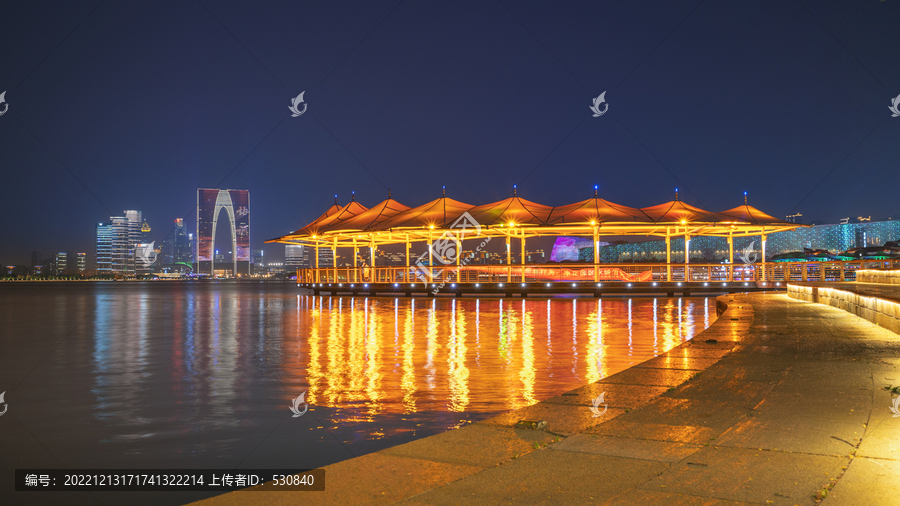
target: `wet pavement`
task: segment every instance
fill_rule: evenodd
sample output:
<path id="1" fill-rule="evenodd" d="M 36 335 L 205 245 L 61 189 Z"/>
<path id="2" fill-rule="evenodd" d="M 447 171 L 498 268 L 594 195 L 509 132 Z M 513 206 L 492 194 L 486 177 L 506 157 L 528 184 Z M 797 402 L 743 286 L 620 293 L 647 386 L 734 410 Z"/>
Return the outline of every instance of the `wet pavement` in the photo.
<path id="1" fill-rule="evenodd" d="M 647 363 L 532 406 L 441 434 L 326 467 L 326 492 L 289 493 L 235 492 L 201 502 L 203 506 L 246 504 L 287 504 L 302 500 L 323 504 L 394 504 L 417 505 L 470 504 L 674 504 L 735 505 L 746 504 L 900 504 L 900 418 L 892 415 L 893 395 L 884 387 L 900 384 L 900 336 L 836 308 L 794 300 L 783 294 L 721 296 L 728 308 L 711 327 L 691 341 Z M 546 431 L 514 429 L 516 421 L 537 416 L 550 423 Z M 600 417 L 591 416 L 592 398 L 604 392 L 606 409 Z"/>

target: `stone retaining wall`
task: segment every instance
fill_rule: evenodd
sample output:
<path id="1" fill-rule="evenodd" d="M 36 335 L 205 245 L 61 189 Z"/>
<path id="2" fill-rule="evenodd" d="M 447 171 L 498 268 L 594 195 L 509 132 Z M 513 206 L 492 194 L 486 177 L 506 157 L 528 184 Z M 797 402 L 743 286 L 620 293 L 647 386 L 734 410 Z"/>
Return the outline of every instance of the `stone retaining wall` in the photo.
<path id="1" fill-rule="evenodd" d="M 892 301 L 861 295 L 848 291 L 825 287 L 811 286 L 800 286 L 788 284 L 787 288 L 788 296 L 799 300 L 830 305 L 861 317 L 887 329 L 900 335 L 900 304 Z"/>

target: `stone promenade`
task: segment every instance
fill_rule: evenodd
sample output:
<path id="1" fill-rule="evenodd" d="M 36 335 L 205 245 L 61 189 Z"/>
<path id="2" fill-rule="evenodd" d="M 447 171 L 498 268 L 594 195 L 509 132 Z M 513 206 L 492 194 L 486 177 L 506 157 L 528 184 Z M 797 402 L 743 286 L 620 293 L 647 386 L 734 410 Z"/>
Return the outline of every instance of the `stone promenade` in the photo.
<path id="1" fill-rule="evenodd" d="M 783 294 L 723 295 L 718 302 L 727 309 L 709 329 L 665 355 L 555 398 L 469 426 L 326 467 L 326 492 L 236 492 L 195 503 L 210 506 L 249 504 L 494 505 L 634 505 L 723 505 L 760 504 L 887 505 L 900 503 L 900 418 L 891 416 L 892 394 L 883 387 L 900 385 L 900 336 L 834 307 L 794 300 Z M 592 417 L 590 401 L 603 392 L 608 409 L 601 417 Z M 513 429 L 519 420 L 547 420 L 546 430 Z"/>

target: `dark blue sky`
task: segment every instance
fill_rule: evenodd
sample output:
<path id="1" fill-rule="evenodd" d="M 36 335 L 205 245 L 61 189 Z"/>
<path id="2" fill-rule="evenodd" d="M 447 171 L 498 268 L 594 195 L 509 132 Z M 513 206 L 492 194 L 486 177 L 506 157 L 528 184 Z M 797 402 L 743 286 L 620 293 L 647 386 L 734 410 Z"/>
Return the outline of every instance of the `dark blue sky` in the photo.
<path id="1" fill-rule="evenodd" d="M 677 185 L 683 200 L 717 212 L 740 204 L 745 189 L 752 204 L 778 217 L 799 209 L 809 221 L 836 222 L 843 217 L 900 215 L 900 120 L 887 110 L 900 87 L 900 0 L 729 2 L 702 1 L 606 2 L 459 1 L 455 2 L 204 2 L 22 2 L 4 7 L 0 46 L 0 85 L 10 109 L 0 119 L 4 211 L 0 263 L 28 263 L 31 250 L 94 252 L 95 224 L 125 209 L 141 209 L 161 241 L 177 216 L 193 224 L 196 187 L 246 188 L 251 191 L 251 247 L 307 224 L 332 203 L 335 192 L 343 204 L 354 189 L 360 202 L 373 206 L 392 189 L 395 199 L 413 207 L 437 197 L 445 184 L 451 197 L 477 205 L 504 198 L 518 182 L 520 196 L 552 206 L 589 198 L 596 183 L 603 198 L 638 208 L 670 200 Z M 304 90 L 308 110 L 302 117 L 290 118 L 290 99 Z M 591 117 L 591 100 L 605 90 L 609 109 L 603 117 Z M 281 257 L 282 246 L 266 245 L 268 255 Z"/>

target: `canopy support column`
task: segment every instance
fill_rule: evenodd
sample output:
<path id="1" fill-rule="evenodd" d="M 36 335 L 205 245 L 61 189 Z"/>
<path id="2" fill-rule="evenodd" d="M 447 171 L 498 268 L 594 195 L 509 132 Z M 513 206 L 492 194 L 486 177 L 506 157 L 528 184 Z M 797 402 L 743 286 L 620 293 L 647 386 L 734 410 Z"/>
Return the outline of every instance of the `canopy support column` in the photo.
<path id="1" fill-rule="evenodd" d="M 733 236 L 730 231 L 728 238 L 728 242 L 729 252 L 728 256 L 727 269 L 728 269 L 727 276 L 727 281 L 732 282 L 733 280 L 733 273 L 734 251 Z"/>
<path id="2" fill-rule="evenodd" d="M 373 237 L 370 244 L 371 274 L 372 272 L 370 282 L 376 282 L 376 274 L 375 265 L 376 263 L 375 258 L 375 254 L 376 246 Z"/>
<path id="3" fill-rule="evenodd" d="M 429 232 L 428 246 L 429 260 L 429 270 L 428 268 L 429 281 L 433 281 L 434 274 L 433 271 L 433 233 Z"/>
<path id="4" fill-rule="evenodd" d="M 666 281 L 670 282 L 672 281 L 671 262 L 671 236 L 667 227 L 665 240 L 666 244 Z"/>
<path id="5" fill-rule="evenodd" d="M 338 283 L 337 262 L 337 239 L 335 236 L 331 250 L 332 250 L 332 260 L 333 266 L 332 264 L 334 279 L 334 283 Z"/>
<path id="6" fill-rule="evenodd" d="M 761 277 L 762 281 L 767 281 L 766 270 L 766 249 L 767 235 L 762 233 L 761 238 L 761 263 L 762 273 Z"/>
<path id="7" fill-rule="evenodd" d="M 525 275 L 526 251 L 526 239 L 525 232 L 524 228 L 521 232 L 520 242 L 521 252 L 520 264 L 521 266 L 520 271 L 521 281 L 523 284 L 526 280 Z"/>
<path id="8" fill-rule="evenodd" d="M 461 273 L 460 268 L 462 252 L 461 247 L 462 243 L 458 236 L 454 236 L 454 238 L 456 249 L 456 269 L 455 278 L 456 282 L 461 282 Z"/>
<path id="9" fill-rule="evenodd" d="M 684 237 L 685 245 L 684 275 L 684 281 L 687 282 L 692 281 L 692 277 L 689 264 L 690 248 L 689 250 L 691 237 L 686 228 Z"/>
<path id="10" fill-rule="evenodd" d="M 599 230 L 597 226 L 594 226 L 593 231 L 593 278 L 595 283 L 599 281 L 599 273 L 598 269 L 599 259 Z"/>
<path id="11" fill-rule="evenodd" d="M 510 233 L 507 233 L 506 238 L 507 263 L 507 282 L 511 284 L 511 238 Z"/>
<path id="12" fill-rule="evenodd" d="M 315 244 L 315 278 L 315 282 L 319 282 L 320 281 L 318 268 L 319 270 L 319 244 L 317 241 Z"/>
<path id="13" fill-rule="evenodd" d="M 410 262 L 410 249 L 409 234 L 406 234 L 405 239 L 405 251 L 406 269 L 406 273 L 404 276 L 404 281 L 411 281 L 409 272 Z"/>
<path id="14" fill-rule="evenodd" d="M 354 269 L 352 278 L 347 281 L 354 283 L 358 282 L 358 250 L 357 241 L 355 237 L 353 240 L 353 265 Z"/>

